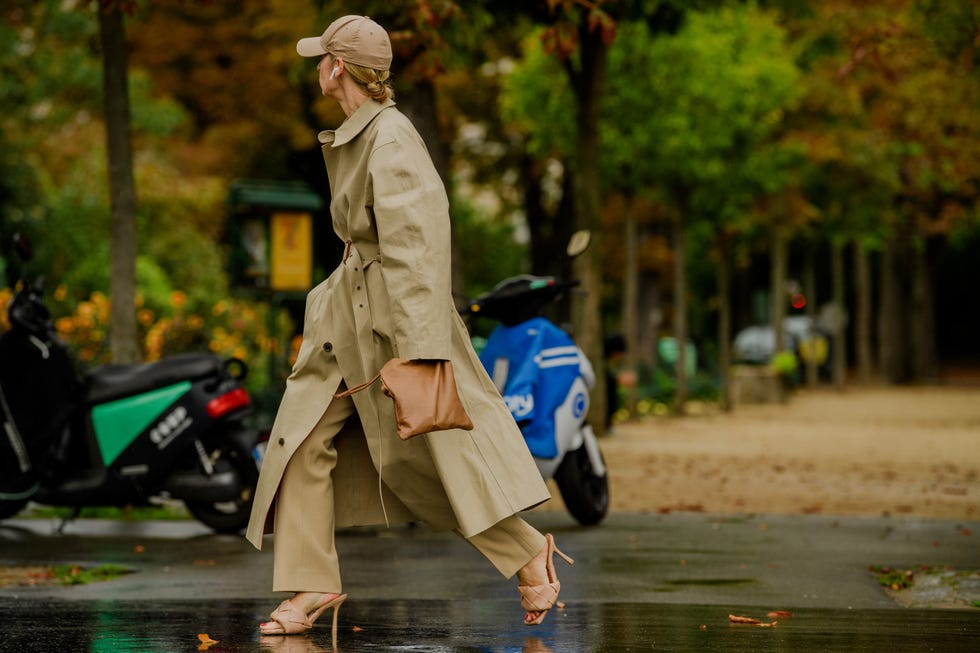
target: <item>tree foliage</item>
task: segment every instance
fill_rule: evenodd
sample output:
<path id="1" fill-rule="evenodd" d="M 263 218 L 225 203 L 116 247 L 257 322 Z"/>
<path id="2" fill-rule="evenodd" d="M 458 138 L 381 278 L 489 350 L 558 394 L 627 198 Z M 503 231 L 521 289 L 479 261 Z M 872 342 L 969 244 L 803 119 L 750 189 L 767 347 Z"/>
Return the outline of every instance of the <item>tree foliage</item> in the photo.
<path id="1" fill-rule="evenodd" d="M 603 323 L 615 328 L 622 244 L 596 219 L 615 212 L 631 194 L 655 244 L 641 247 L 638 265 L 670 281 L 669 260 L 682 251 L 665 245 L 666 221 L 683 213 L 688 233 L 692 336 L 704 341 L 715 310 L 713 275 L 719 237 L 729 238 L 746 264 L 764 258 L 770 221 L 800 218 L 790 234 L 811 243 L 860 241 L 877 258 L 899 238 L 908 243 L 907 260 L 924 251 L 926 273 L 952 244 L 973 242 L 978 232 L 980 104 L 977 61 L 980 18 L 974 0 L 839 0 L 699 1 L 567 0 L 448 2 L 429 0 L 346 2 L 140 0 L 125 3 L 135 181 L 138 192 L 136 284 L 145 302 L 166 310 L 171 292 L 181 290 L 196 311 L 228 294 L 221 251 L 227 186 L 233 177 L 298 178 L 324 185 L 314 134 L 343 120 L 334 103 L 319 96 L 311 61 L 295 56 L 295 39 L 315 34 L 342 13 L 367 13 L 391 28 L 399 102 L 437 143 L 459 208 L 460 247 L 475 266 L 474 248 L 484 238 L 508 240 L 515 214 L 528 216 L 533 265 L 553 264 L 572 224 L 571 205 L 599 235 Z M 13 282 L 7 243 L 12 230 L 32 230 L 40 244 L 38 264 L 80 301 L 107 288 L 109 210 L 98 32 L 91 2 L 10 0 L 0 11 L 0 255 L 0 281 Z M 570 200 L 595 185 L 594 203 Z M 474 289 L 490 282 L 470 269 Z M 908 315 L 932 313 L 925 303 Z"/>

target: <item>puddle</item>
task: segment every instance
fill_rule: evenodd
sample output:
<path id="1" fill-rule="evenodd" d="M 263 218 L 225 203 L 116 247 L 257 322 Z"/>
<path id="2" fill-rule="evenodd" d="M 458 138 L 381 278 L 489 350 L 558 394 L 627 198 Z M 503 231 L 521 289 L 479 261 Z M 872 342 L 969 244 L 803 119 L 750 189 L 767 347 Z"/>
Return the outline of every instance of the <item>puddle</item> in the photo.
<path id="1" fill-rule="evenodd" d="M 631 651 L 811 651 L 975 651 L 980 637 L 980 620 L 975 612 L 904 609 L 870 610 L 792 609 L 793 617 L 779 620 L 776 627 L 765 628 L 728 624 L 728 613 L 751 614 L 752 608 L 729 606 L 667 605 L 644 603 L 576 603 L 550 613 L 542 626 L 531 628 L 520 625 L 521 614 L 513 602 L 487 600 L 447 601 L 361 601 L 346 603 L 339 616 L 339 652 L 426 651 L 444 653 L 585 653 Z M 276 639 L 259 637 L 257 625 L 269 610 L 268 601 L 40 601 L 24 598 L 0 600 L 5 626 L 3 650 L 33 653 L 56 651 L 86 651 L 90 653 L 165 653 L 197 650 L 204 632 L 217 642 L 210 651 L 226 653 L 285 651 L 292 653 L 321 653 L 331 651 L 329 619 L 319 622 L 307 635 Z M 56 619 L 39 620 L 36 615 L 57 615 Z"/>

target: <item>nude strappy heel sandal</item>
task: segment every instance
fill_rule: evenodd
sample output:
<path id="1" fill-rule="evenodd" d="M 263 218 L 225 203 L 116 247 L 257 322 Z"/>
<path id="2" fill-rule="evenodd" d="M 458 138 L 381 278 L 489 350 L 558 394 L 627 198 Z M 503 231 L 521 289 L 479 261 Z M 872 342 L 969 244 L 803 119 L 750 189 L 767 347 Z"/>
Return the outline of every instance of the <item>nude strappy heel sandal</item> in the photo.
<path id="1" fill-rule="evenodd" d="M 303 633 L 312 628 L 313 624 L 326 609 L 333 608 L 332 634 L 333 648 L 337 647 L 337 632 L 338 612 L 340 605 L 347 599 L 347 594 L 340 594 L 327 599 L 327 595 L 321 596 L 321 601 L 315 605 L 309 613 L 305 613 L 288 600 L 282 602 L 278 608 L 270 614 L 272 621 L 260 624 L 261 635 L 290 635 Z"/>
<path id="2" fill-rule="evenodd" d="M 543 585 L 525 586 L 519 585 L 518 589 L 521 596 L 521 605 L 527 612 L 524 621 L 526 625 L 538 625 L 542 623 L 547 613 L 554 605 L 560 591 L 560 583 L 556 575 L 552 556 L 556 553 L 570 565 L 574 564 L 574 560 L 556 548 L 552 534 L 546 534 L 546 569 L 549 582 Z M 531 613 L 537 613 L 535 617 Z"/>

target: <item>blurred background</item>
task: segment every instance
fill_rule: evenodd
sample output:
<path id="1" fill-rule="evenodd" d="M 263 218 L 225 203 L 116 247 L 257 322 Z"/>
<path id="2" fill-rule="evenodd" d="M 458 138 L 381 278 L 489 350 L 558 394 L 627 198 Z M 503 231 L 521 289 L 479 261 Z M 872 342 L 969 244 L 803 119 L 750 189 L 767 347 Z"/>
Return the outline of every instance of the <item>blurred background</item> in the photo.
<path id="1" fill-rule="evenodd" d="M 656 411 L 682 412 L 692 399 L 732 407 L 763 377 L 782 390 L 804 384 L 904 384 L 980 377 L 980 310 L 975 299 L 980 253 L 980 4 L 973 0 L 763 1 L 400 0 L 355 2 L 287 0 L 6 0 L 0 10 L 0 329 L 8 328 L 4 307 L 21 277 L 43 273 L 58 327 L 82 368 L 105 363 L 151 361 L 178 352 L 208 350 L 248 361 L 250 388 L 272 411 L 295 352 L 306 290 L 329 274 L 343 252 L 330 226 L 327 180 L 315 134 L 344 120 L 335 102 L 320 96 L 314 61 L 295 55 L 296 39 L 319 34 L 334 17 L 349 13 L 368 14 L 390 30 L 397 103 L 416 123 L 450 192 L 454 225 L 454 287 L 459 305 L 519 272 L 578 278 L 582 286 L 555 314 L 604 373 L 593 405 L 620 420 Z M 12 234 L 28 233 L 38 253 L 28 272 L 12 254 Z M 593 232 L 591 249 L 573 262 L 562 254 L 571 233 L 580 228 Z M 478 338 L 492 326 L 476 320 L 470 326 Z"/>

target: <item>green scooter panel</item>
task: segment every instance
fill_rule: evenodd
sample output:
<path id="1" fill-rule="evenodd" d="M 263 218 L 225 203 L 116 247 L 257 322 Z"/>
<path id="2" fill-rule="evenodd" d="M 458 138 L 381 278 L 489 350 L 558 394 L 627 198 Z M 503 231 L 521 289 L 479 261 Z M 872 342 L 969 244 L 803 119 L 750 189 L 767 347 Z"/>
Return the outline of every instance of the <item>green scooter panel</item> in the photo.
<path id="1" fill-rule="evenodd" d="M 110 466 L 123 451 L 167 408 L 190 390 L 192 384 L 188 380 L 164 388 L 95 406 L 92 411 L 93 426 L 103 461 L 106 467 Z"/>

